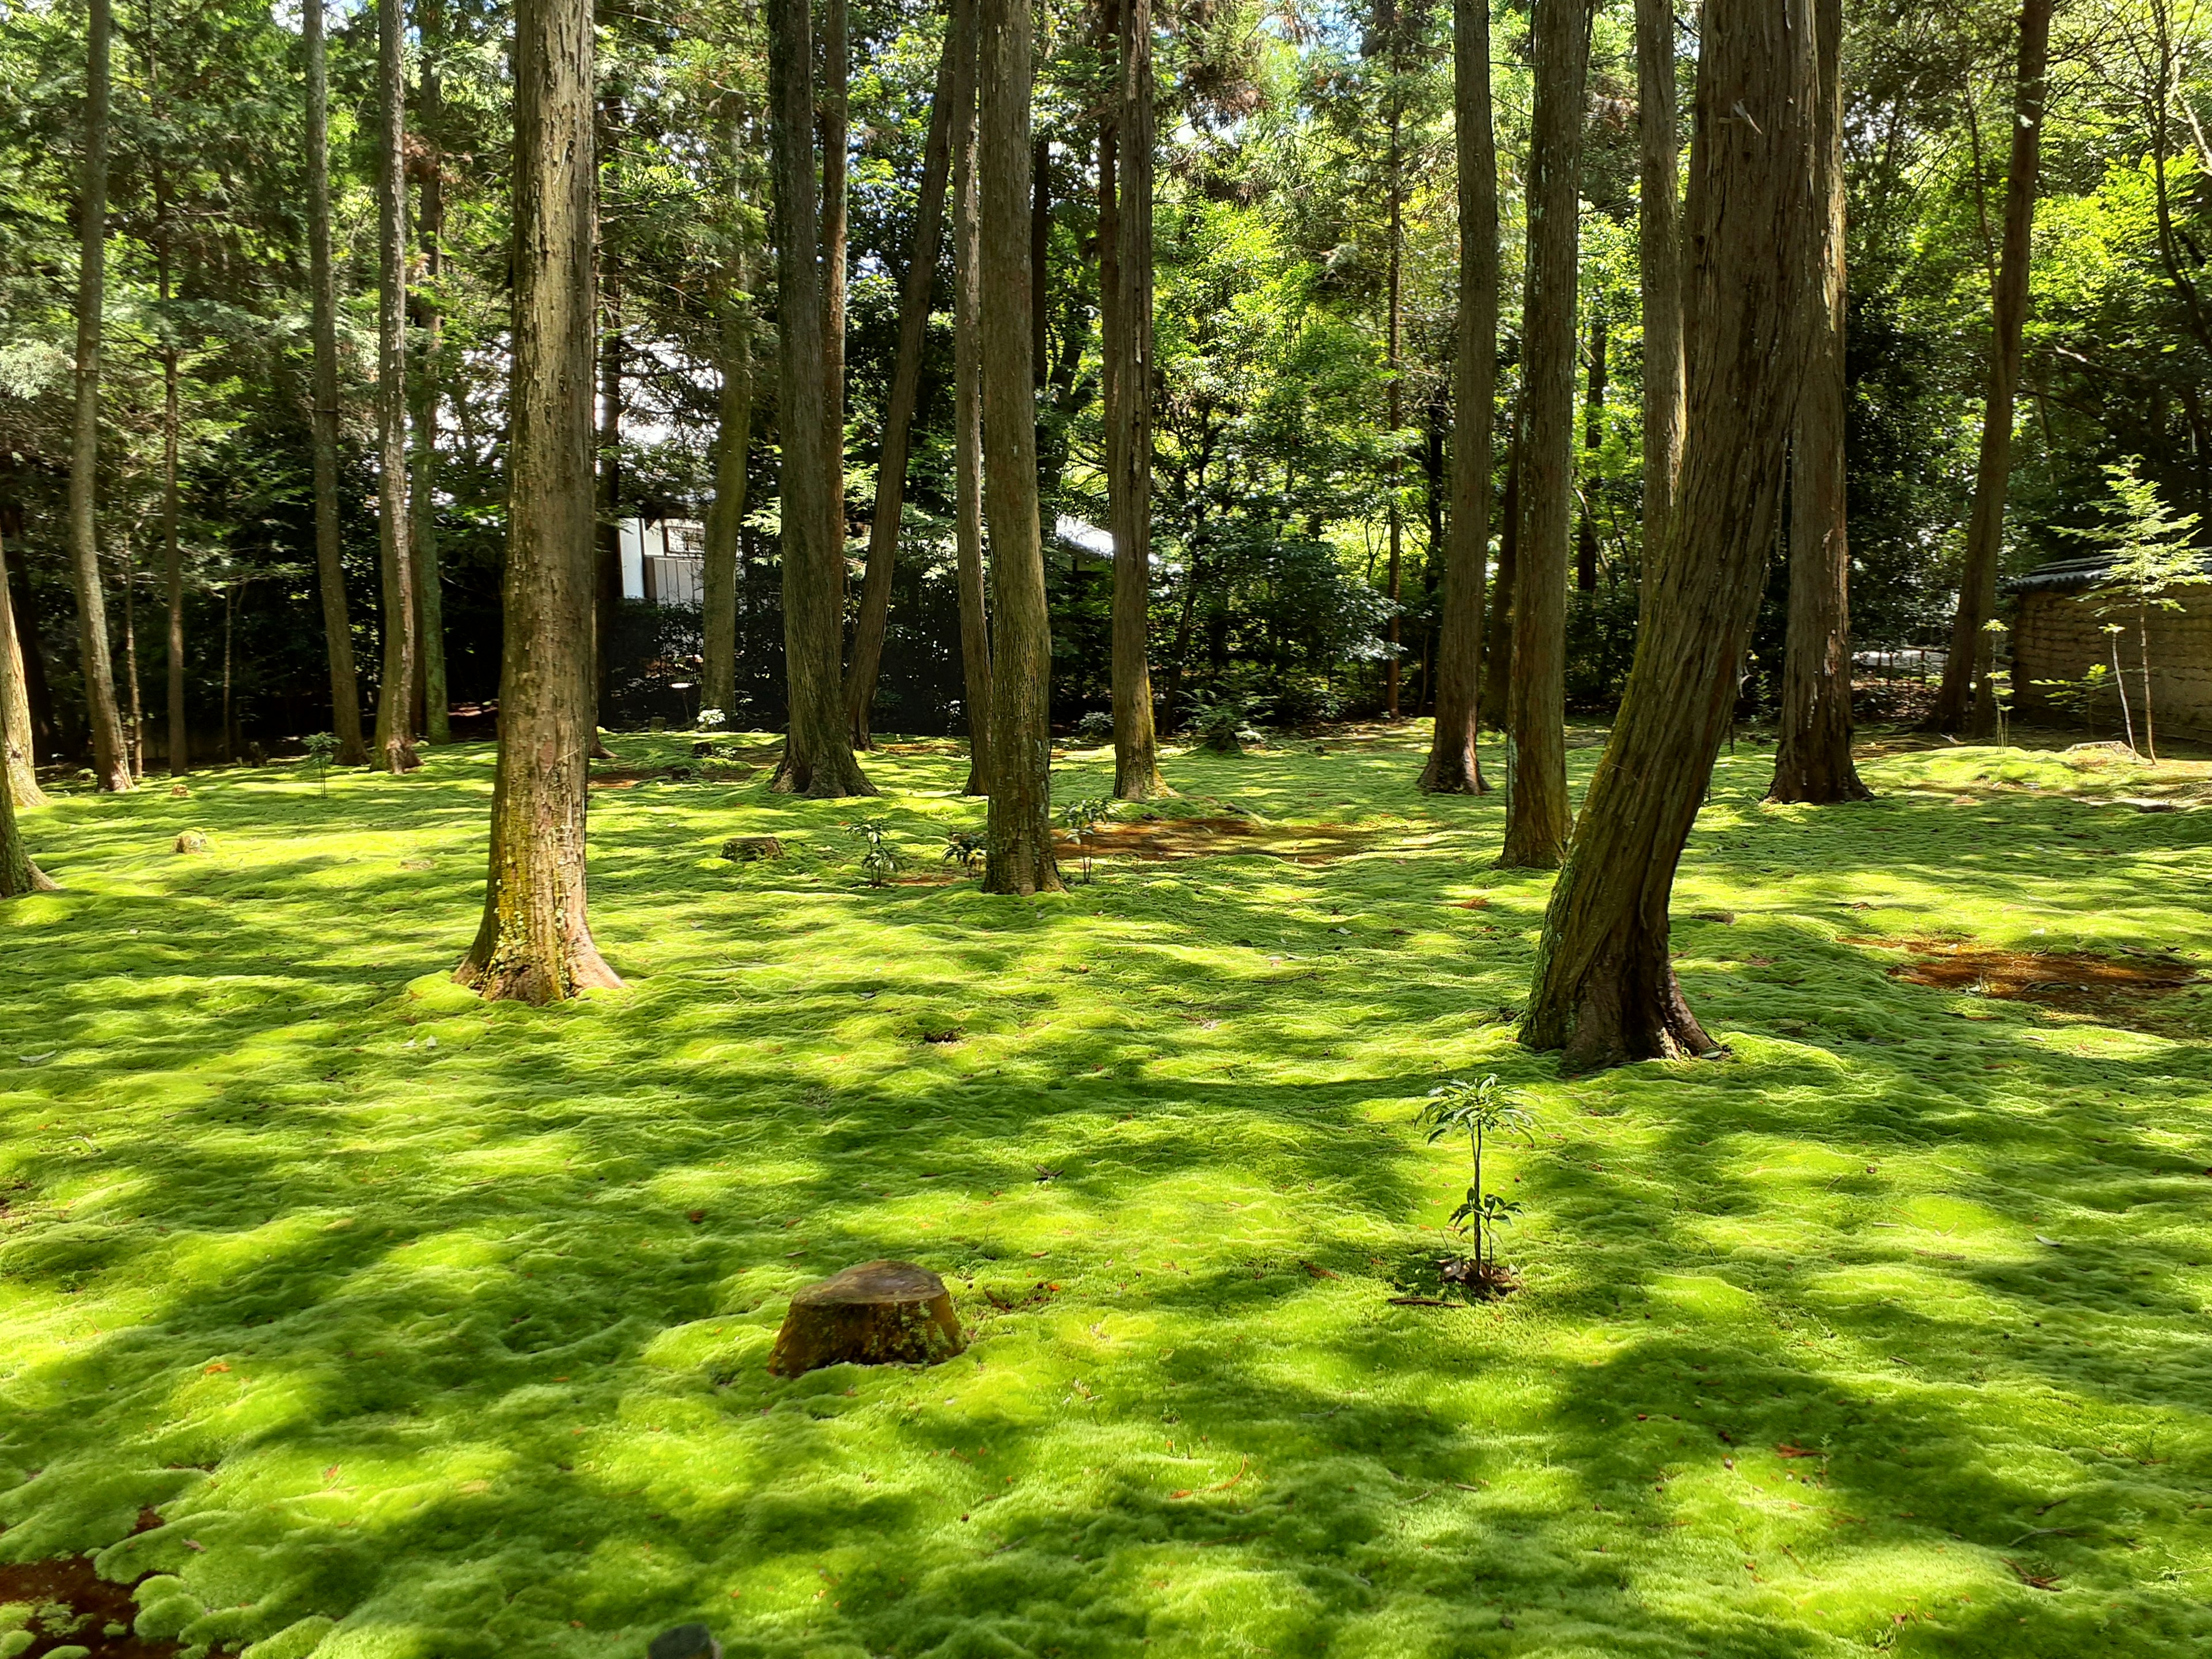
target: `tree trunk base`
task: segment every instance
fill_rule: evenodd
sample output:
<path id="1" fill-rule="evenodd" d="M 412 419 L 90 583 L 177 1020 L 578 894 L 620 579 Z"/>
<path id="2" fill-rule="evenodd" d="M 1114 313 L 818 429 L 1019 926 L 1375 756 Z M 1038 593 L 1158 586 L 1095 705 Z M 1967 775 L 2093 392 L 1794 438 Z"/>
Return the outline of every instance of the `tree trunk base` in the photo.
<path id="1" fill-rule="evenodd" d="M 585 989 L 622 989 L 624 982 L 588 941 L 581 949 L 571 949 L 560 964 L 552 967 L 533 957 L 516 952 L 486 963 L 478 960 L 473 951 L 454 970 L 453 980 L 488 1001 L 515 1000 L 541 1006 L 559 1002 Z"/>
<path id="2" fill-rule="evenodd" d="M 771 1374 L 789 1377 L 834 1364 L 933 1365 L 964 1351 L 965 1341 L 944 1282 L 937 1274 L 908 1262 L 879 1260 L 857 1266 L 794 1292 L 768 1364 Z"/>
<path id="3" fill-rule="evenodd" d="M 1125 769 L 1117 764 L 1116 775 L 1113 792 L 1114 799 L 1127 801 L 1145 801 L 1175 798 L 1176 793 L 1166 782 L 1155 765 L 1132 766 Z"/>
<path id="4" fill-rule="evenodd" d="M 1657 965 L 1621 956 L 1596 962 L 1571 987 L 1540 982 L 1518 1036 L 1523 1047 L 1559 1052 L 1561 1074 L 1571 1076 L 1648 1060 L 1711 1059 L 1724 1058 L 1729 1051 L 1709 1036 L 1688 1006 L 1662 945 Z"/>
<path id="5" fill-rule="evenodd" d="M 18 897 L 33 892 L 49 892 L 60 890 L 58 884 L 45 873 L 34 861 L 25 860 L 21 869 L 22 884 L 17 884 L 4 878 L 0 878 L 0 900 Z"/>
<path id="6" fill-rule="evenodd" d="M 971 758 L 971 769 L 963 791 L 964 796 L 980 798 L 988 797 L 989 792 L 987 782 L 979 767 Z"/>
<path id="7" fill-rule="evenodd" d="M 1765 800 L 1774 804 L 1807 804 L 1822 805 L 1873 800 L 1874 793 L 1857 775 L 1854 767 L 1847 760 L 1839 770 L 1823 769 L 1814 770 L 1794 769 L 1786 778 L 1779 769 Z"/>
<path id="8" fill-rule="evenodd" d="M 1483 776 L 1478 762 L 1468 765 L 1455 762 L 1442 763 L 1432 754 L 1417 781 L 1417 788 L 1423 793 L 1479 795 L 1492 793 L 1491 787 Z"/>
<path id="9" fill-rule="evenodd" d="M 814 761 L 798 756 L 787 743 L 770 782 L 771 793 L 823 799 L 877 796 L 879 793 L 861 770 L 850 748 L 843 744 L 834 745 L 832 752 Z"/>

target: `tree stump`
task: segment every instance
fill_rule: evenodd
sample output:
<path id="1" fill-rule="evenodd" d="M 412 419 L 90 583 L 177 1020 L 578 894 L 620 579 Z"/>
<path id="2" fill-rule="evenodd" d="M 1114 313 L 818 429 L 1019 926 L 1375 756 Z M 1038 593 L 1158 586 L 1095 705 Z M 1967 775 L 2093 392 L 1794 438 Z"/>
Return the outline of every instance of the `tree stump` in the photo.
<path id="1" fill-rule="evenodd" d="M 790 1377 L 836 1363 L 933 1364 L 963 1352 L 965 1344 L 945 1286 L 939 1275 L 909 1263 L 881 1260 L 857 1266 L 794 1292 L 769 1364 L 770 1373 Z"/>
<path id="2" fill-rule="evenodd" d="M 772 836 L 744 836 L 726 841 L 721 850 L 721 856 L 732 861 L 745 862 L 780 859 L 783 851 L 778 840 Z"/>

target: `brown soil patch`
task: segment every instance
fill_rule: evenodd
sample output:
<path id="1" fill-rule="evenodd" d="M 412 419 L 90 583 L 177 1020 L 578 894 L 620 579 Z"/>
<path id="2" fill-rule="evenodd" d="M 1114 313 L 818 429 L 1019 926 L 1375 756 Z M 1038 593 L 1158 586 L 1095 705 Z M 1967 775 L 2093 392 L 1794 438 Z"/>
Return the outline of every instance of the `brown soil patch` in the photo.
<path id="1" fill-rule="evenodd" d="M 93 1659 L 171 1659 L 182 1650 L 176 1642 L 144 1640 L 129 1632 L 139 1612 L 128 1585 L 101 1578 L 86 1556 L 0 1565 L 0 1603 L 31 1603 L 41 1610 L 30 1620 L 31 1644 L 22 1650 L 21 1659 L 40 1659 L 57 1648 L 71 1645 L 88 1650 Z M 149 1510 L 141 1514 L 138 1532 L 162 1523 Z M 105 1633 L 110 1625 L 121 1626 L 125 1633 L 112 1638 Z"/>
<path id="2" fill-rule="evenodd" d="M 1859 941 L 1905 947 L 1916 959 L 1889 969 L 1892 978 L 1949 991 L 1970 992 L 1995 999 L 2022 1001 L 2090 1017 L 2109 1025 L 2155 1031 L 2172 1022 L 2159 1020 L 2156 1000 L 2198 981 L 2197 973 L 2185 964 L 2150 957 L 2114 957 L 2084 952 L 2021 952 L 1950 941 L 1923 939 Z"/>
<path id="3" fill-rule="evenodd" d="M 1070 833 L 1055 834 L 1055 853 L 1062 858 L 1124 856 L 1158 860 L 1213 854 L 1261 854 L 1302 863 L 1322 863 L 1370 850 L 1373 838 L 1347 826 L 1334 823 L 1261 825 L 1240 817 L 1170 818 L 1103 824 L 1090 833 L 1082 847 Z"/>

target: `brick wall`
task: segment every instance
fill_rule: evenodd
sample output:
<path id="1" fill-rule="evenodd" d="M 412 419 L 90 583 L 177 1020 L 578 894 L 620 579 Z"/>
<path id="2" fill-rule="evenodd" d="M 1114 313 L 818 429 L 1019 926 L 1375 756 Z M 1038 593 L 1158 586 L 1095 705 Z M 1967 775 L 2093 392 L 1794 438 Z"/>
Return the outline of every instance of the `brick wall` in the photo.
<path id="1" fill-rule="evenodd" d="M 2112 643 L 2102 630 L 2108 622 L 2121 623 L 2120 654 L 2130 705 L 2141 722 L 2141 643 L 2132 614 L 2100 615 L 2099 602 L 2084 594 L 2033 590 L 2021 596 L 2010 641 L 2016 708 L 2023 714 L 2064 720 L 2032 684 L 2036 678 L 2078 678 L 2092 663 L 2111 663 Z M 2150 688 L 2158 730 L 2200 738 L 2212 738 L 2212 585 L 2195 585 L 2173 591 L 2183 610 L 2149 611 Z M 2108 694 L 2101 702 L 2096 721 L 2100 737 L 2119 735 L 2118 702 Z"/>

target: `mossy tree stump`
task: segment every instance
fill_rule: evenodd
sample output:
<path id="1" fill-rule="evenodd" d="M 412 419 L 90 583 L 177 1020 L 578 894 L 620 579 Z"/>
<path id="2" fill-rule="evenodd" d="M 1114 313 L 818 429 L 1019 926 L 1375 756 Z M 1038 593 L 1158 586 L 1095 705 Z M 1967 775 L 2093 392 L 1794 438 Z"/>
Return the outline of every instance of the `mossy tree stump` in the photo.
<path id="1" fill-rule="evenodd" d="M 792 1377 L 836 1363 L 933 1364 L 963 1352 L 965 1345 L 947 1290 L 939 1275 L 908 1262 L 880 1261 L 858 1265 L 794 1292 L 768 1365 L 773 1374 Z"/>

